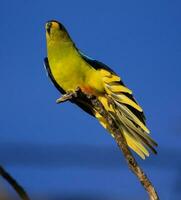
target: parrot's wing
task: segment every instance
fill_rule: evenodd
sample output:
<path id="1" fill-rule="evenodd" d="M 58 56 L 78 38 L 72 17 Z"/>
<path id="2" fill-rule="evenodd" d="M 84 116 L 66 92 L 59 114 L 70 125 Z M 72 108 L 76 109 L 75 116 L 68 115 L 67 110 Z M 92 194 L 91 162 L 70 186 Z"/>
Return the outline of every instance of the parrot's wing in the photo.
<path id="1" fill-rule="evenodd" d="M 155 154 L 156 152 L 153 146 L 157 146 L 156 142 L 150 138 L 149 134 L 148 136 L 149 131 L 145 123 L 145 117 L 142 108 L 138 104 L 134 98 L 131 90 L 126 87 L 123 83 L 121 79 L 114 71 L 104 64 L 98 61 L 92 59 L 88 57 L 81 53 L 82 58 L 90 65 L 94 68 L 99 71 L 104 83 L 105 90 L 108 95 L 99 97 L 99 99 L 102 103 L 107 111 L 117 124 L 121 131 L 124 135 L 129 146 L 139 155 L 144 159 L 145 155 L 149 156 L 149 153 L 145 147 L 150 148 Z M 103 117 L 98 113 L 94 114 L 99 120 L 104 127 L 109 130 L 108 125 Z"/>
<path id="2" fill-rule="evenodd" d="M 110 78 L 109 82 L 110 80 L 113 84 L 114 81 L 116 85 L 120 85 L 124 87 L 121 88 L 126 88 L 123 82 L 117 74 L 109 67 L 103 63 L 99 61 L 93 59 L 87 56 L 81 52 L 79 51 L 80 54 L 85 61 L 90 65 L 97 70 L 99 70 L 103 72 L 103 76 L 104 76 L 104 72 L 108 74 L 112 74 L 113 76 L 117 77 L 117 81 L 112 80 L 112 82 Z M 133 107 L 129 105 L 127 105 L 128 107 L 139 119 L 140 120 L 145 124 L 145 119 L 146 119 L 144 114 L 143 111 L 139 111 Z M 138 104 L 135 99 L 132 95 L 132 94 L 131 90 L 127 89 L 126 91 L 125 89 L 124 95 L 136 104 Z M 113 86 L 114 88 L 116 87 L 114 86 Z"/>
<path id="3" fill-rule="evenodd" d="M 98 69 L 104 69 L 114 74 L 116 74 L 112 69 L 103 63 L 92 58 L 86 55 L 82 52 L 79 50 L 78 50 L 82 58 L 89 64 L 97 70 Z"/>
<path id="4" fill-rule="evenodd" d="M 48 77 L 49 77 L 54 85 L 58 90 L 59 91 L 63 94 L 65 94 L 66 93 L 56 81 L 52 74 L 49 64 L 48 58 L 46 56 L 44 59 L 44 65 L 47 72 Z M 84 99 L 74 99 L 70 101 L 73 103 L 74 103 L 84 110 L 84 111 L 93 116 L 94 116 L 94 112 L 95 113 L 90 106 L 91 105 L 88 105 Z"/>

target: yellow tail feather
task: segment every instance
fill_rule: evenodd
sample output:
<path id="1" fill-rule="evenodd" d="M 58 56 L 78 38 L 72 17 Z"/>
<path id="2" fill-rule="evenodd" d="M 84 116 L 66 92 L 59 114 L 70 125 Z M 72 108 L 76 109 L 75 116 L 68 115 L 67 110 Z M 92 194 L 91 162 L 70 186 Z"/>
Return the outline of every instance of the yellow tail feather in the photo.
<path id="1" fill-rule="evenodd" d="M 148 141 L 149 144 L 149 138 L 152 142 L 154 140 L 150 139 L 147 135 L 146 136 L 143 141 L 141 137 L 139 137 L 139 133 L 136 132 L 136 127 L 135 125 L 135 130 L 131 131 L 131 128 L 129 133 L 129 127 L 127 130 L 126 125 L 121 122 L 120 123 L 120 131 L 124 136 L 126 140 L 129 147 L 134 151 L 143 159 L 145 159 L 145 156 L 149 156 L 149 153 L 145 146 L 149 147 L 145 141 Z M 109 104 L 107 98 L 103 96 L 102 95 L 99 99 L 105 108 L 113 119 L 114 121 L 119 122 L 120 118 L 119 119 L 119 115 L 117 115 L 114 109 L 115 105 L 114 106 Z M 102 126 L 110 132 L 112 136 L 115 134 L 111 133 L 109 126 L 104 118 L 99 113 L 95 112 L 95 116 L 99 121 Z M 133 122 L 130 121 L 130 123 L 126 124 L 131 127 L 131 123 Z M 143 130 L 142 130 L 144 135 L 145 134 L 148 134 Z M 112 112 L 115 115 L 111 115 Z M 127 120 L 129 121 L 129 119 L 125 119 Z M 138 130 L 141 131 L 141 129 Z"/>

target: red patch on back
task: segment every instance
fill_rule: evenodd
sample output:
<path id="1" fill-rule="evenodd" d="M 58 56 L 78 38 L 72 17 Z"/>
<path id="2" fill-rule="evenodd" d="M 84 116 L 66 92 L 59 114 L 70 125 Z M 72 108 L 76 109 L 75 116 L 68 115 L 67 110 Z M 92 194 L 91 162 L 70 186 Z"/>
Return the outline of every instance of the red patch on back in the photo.
<path id="1" fill-rule="evenodd" d="M 89 94 L 91 95 L 95 93 L 94 89 L 89 86 L 82 86 L 81 89 L 84 93 Z"/>

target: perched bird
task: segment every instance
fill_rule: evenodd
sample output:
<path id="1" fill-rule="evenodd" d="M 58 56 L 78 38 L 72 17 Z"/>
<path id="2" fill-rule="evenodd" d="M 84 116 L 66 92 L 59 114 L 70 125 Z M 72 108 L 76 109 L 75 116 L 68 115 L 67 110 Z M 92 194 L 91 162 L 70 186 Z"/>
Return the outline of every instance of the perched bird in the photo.
<path id="1" fill-rule="evenodd" d="M 132 95 L 132 91 L 125 86 L 119 76 L 110 68 L 101 62 L 90 58 L 85 55 L 77 48 L 63 25 L 59 22 L 55 20 L 46 22 L 46 34 L 47 56 L 44 60 L 45 67 L 51 80 L 57 89 L 63 94 L 70 92 L 76 91 L 77 88 L 80 88 L 82 92 L 86 94 L 95 95 L 113 119 L 119 125 L 120 129 L 126 140 L 129 147 L 137 153 L 141 158 L 145 159 L 145 156 L 149 156 L 148 148 L 149 149 L 156 154 L 155 146 L 157 146 L 156 142 L 148 135 L 149 131 L 145 123 L 145 117 L 142 109 Z M 98 113 L 93 106 L 88 104 L 85 100 L 78 99 L 73 102 L 83 109 L 85 111 L 97 118 L 104 128 L 110 131 L 107 123 L 103 116 Z"/>

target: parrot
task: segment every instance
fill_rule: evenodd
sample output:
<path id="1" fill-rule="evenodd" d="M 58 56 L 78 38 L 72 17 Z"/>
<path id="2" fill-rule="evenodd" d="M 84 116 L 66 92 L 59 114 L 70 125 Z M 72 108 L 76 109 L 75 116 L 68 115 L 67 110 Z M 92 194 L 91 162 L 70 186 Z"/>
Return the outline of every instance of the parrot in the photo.
<path id="1" fill-rule="evenodd" d="M 50 79 L 59 92 L 63 95 L 69 92 L 73 92 L 80 88 L 81 92 L 88 95 L 94 95 L 102 104 L 105 110 L 109 113 L 111 118 L 118 124 L 120 132 L 124 137 L 128 146 L 143 159 L 149 156 L 149 150 L 156 154 L 155 146 L 157 148 L 157 144 L 149 135 L 150 132 L 146 125 L 146 119 L 142 109 L 133 96 L 133 92 L 124 84 L 120 76 L 104 63 L 91 58 L 78 49 L 63 24 L 56 20 L 51 20 L 45 23 L 47 56 L 44 59 L 44 65 Z M 80 97 L 71 101 L 77 105 L 86 112 L 97 119 L 104 128 L 114 137 L 105 118 L 91 105 L 84 99 L 79 99 Z"/>

